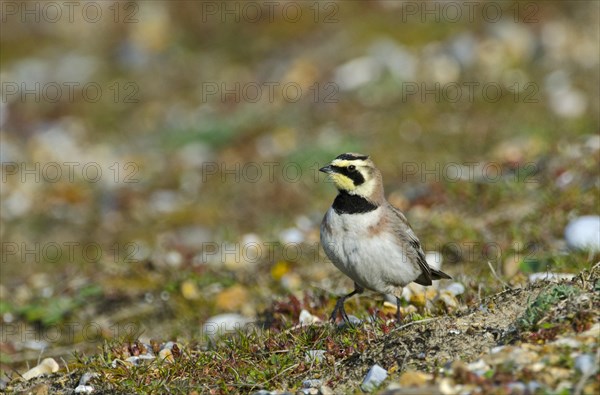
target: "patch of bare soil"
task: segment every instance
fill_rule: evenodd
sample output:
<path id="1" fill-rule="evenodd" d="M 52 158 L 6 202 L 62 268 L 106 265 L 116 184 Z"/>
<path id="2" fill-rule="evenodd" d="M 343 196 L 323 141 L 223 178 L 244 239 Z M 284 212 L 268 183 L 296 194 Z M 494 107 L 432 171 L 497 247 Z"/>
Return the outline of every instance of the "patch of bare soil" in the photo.
<path id="1" fill-rule="evenodd" d="M 475 361 L 489 353 L 495 347 L 512 344 L 518 346 L 532 338 L 536 340 L 537 333 L 529 333 L 523 326 L 522 319 L 532 313 L 530 308 L 538 299 L 541 294 L 545 295 L 562 286 L 569 287 L 578 297 L 572 297 L 551 305 L 543 317 L 539 317 L 539 321 L 560 322 L 569 317 L 575 317 L 583 311 L 587 312 L 585 318 L 586 328 L 600 321 L 600 268 L 597 264 L 592 270 L 583 272 L 572 281 L 555 282 L 551 281 L 540 281 L 523 288 L 505 290 L 489 298 L 479 305 L 460 315 L 445 316 L 408 324 L 371 343 L 366 352 L 349 358 L 339 365 L 339 370 L 349 380 L 336 390 L 351 391 L 357 388 L 372 365 L 376 363 L 391 372 L 411 370 L 432 373 L 435 379 L 437 368 L 445 367 L 449 368 L 452 362 L 458 360 L 467 363 Z M 570 324 L 562 327 L 563 332 L 556 330 L 549 336 L 575 336 L 577 330 L 581 331 L 585 328 Z M 539 339 L 538 344 L 553 339 Z M 429 387 L 433 391 L 438 387 Z"/>

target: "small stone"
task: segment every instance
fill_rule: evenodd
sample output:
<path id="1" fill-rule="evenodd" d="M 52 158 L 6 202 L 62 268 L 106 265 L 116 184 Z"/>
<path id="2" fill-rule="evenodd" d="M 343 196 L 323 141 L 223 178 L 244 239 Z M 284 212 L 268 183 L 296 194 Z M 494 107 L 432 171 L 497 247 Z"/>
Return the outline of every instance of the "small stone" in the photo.
<path id="1" fill-rule="evenodd" d="M 204 324 L 201 332 L 208 337 L 213 339 L 223 334 L 239 331 L 244 329 L 252 322 L 242 315 L 230 313 L 232 314 L 221 314 L 210 317 Z"/>
<path id="2" fill-rule="evenodd" d="M 322 380 L 318 379 L 308 379 L 303 381 L 302 386 L 304 388 L 320 388 L 322 385 Z"/>
<path id="3" fill-rule="evenodd" d="M 24 373 L 22 376 L 24 380 L 29 380 L 36 377 L 46 374 L 57 372 L 59 370 L 59 366 L 57 362 L 52 358 L 45 358 L 40 364 Z"/>
<path id="4" fill-rule="evenodd" d="M 565 229 L 565 238 L 569 247 L 573 249 L 578 249 L 596 252 L 600 251 L 600 216 L 594 215 L 580 216 L 570 222 Z"/>
<path id="5" fill-rule="evenodd" d="M 379 365 L 375 364 L 371 368 L 367 374 L 361 385 L 361 389 L 365 392 L 371 392 L 381 385 L 383 381 L 387 378 L 387 371 Z"/>
<path id="6" fill-rule="evenodd" d="M 128 357 L 125 361 L 130 363 L 134 365 L 140 365 L 151 360 L 154 360 L 155 358 L 154 356 L 145 354 L 141 354 L 143 355 Z"/>
<path id="7" fill-rule="evenodd" d="M 84 385 L 88 383 L 92 378 L 100 376 L 98 375 L 100 374 L 96 373 L 87 372 L 83 374 L 79 381 L 79 386 Z"/>
<path id="8" fill-rule="evenodd" d="M 353 315 L 348 315 L 348 322 L 344 321 L 343 321 L 337 326 L 340 328 L 342 328 L 349 325 L 350 326 L 358 326 L 362 324 L 362 320 L 361 320 L 357 317 Z"/>
<path id="9" fill-rule="evenodd" d="M 401 387 L 421 387 L 425 385 L 428 381 L 432 379 L 432 375 L 423 372 L 415 371 L 406 371 L 400 376 L 399 381 Z"/>
<path id="10" fill-rule="evenodd" d="M 137 356 L 131 356 L 126 359 L 125 362 L 128 362 L 134 365 L 137 365 L 139 361 L 139 357 Z"/>
<path id="11" fill-rule="evenodd" d="M 319 390 L 321 394 L 322 395 L 334 395 L 334 391 L 332 389 L 325 385 L 322 385 Z"/>
<path id="12" fill-rule="evenodd" d="M 457 295 L 463 294 L 465 291 L 465 287 L 463 284 L 456 282 L 454 282 L 447 286 L 446 289 L 448 291 L 454 295 L 456 296 Z"/>
<path id="13" fill-rule="evenodd" d="M 584 375 L 593 375 L 597 370 L 596 362 L 594 356 L 591 354 L 583 354 L 576 357 L 574 363 L 575 369 L 579 372 Z"/>
<path id="14" fill-rule="evenodd" d="M 94 390 L 93 386 L 87 385 L 79 385 L 75 388 L 74 392 L 77 393 L 81 393 L 88 394 L 93 392 Z"/>
<path id="15" fill-rule="evenodd" d="M 279 239 L 285 244 L 299 244 L 305 241 L 305 237 L 302 231 L 296 228 L 289 228 L 280 232 Z"/>
<path id="16" fill-rule="evenodd" d="M 172 350 L 168 348 L 164 348 L 159 352 L 158 356 L 159 360 L 167 363 L 171 363 L 175 361 Z"/>
<path id="17" fill-rule="evenodd" d="M 307 310 L 303 309 L 300 313 L 299 318 L 299 323 L 303 325 L 310 325 L 320 321 L 322 320 L 318 317 L 313 315 L 309 312 Z"/>
<path id="18" fill-rule="evenodd" d="M 306 352 L 305 360 L 309 363 L 314 362 L 319 363 L 325 359 L 325 355 L 326 351 L 324 350 L 310 350 Z"/>
<path id="19" fill-rule="evenodd" d="M 272 392 L 265 390 L 261 390 L 257 391 L 251 394 L 254 395 L 272 395 Z"/>

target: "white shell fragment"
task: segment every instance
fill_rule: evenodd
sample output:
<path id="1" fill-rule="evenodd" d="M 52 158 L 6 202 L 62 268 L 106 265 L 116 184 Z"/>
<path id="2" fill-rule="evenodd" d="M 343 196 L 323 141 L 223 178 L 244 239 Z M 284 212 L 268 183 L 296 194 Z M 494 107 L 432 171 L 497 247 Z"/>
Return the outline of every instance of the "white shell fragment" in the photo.
<path id="1" fill-rule="evenodd" d="M 387 371 L 383 368 L 377 364 L 374 364 L 371 368 L 367 374 L 361 385 L 361 389 L 365 392 L 371 392 L 381 385 L 381 384 L 387 377 Z"/>
<path id="2" fill-rule="evenodd" d="M 22 376 L 25 380 L 29 380 L 33 378 L 38 377 L 42 375 L 56 372 L 59 370 L 59 366 L 57 362 L 52 358 L 45 358 L 40 364 L 24 373 Z"/>

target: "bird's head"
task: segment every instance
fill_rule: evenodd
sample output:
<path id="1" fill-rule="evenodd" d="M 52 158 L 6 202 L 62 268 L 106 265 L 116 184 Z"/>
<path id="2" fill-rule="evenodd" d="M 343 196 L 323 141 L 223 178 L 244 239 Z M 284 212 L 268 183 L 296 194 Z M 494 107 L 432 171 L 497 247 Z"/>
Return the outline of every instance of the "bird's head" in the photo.
<path id="1" fill-rule="evenodd" d="M 335 158 L 330 164 L 318 170 L 329 175 L 338 190 L 370 199 L 379 198 L 383 193 L 382 178 L 380 172 L 369 157 L 370 156 L 356 153 L 344 153 Z"/>

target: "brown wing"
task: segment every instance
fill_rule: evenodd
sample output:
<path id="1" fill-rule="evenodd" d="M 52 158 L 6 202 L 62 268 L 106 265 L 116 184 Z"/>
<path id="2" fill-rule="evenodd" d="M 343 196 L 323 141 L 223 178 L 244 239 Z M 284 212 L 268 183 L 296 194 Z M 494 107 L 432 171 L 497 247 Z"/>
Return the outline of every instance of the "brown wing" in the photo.
<path id="1" fill-rule="evenodd" d="M 450 279 L 450 276 L 438 270 L 431 268 L 425 259 L 425 255 L 420 242 L 404 215 L 399 209 L 388 203 L 389 208 L 400 221 L 394 221 L 394 229 L 395 233 L 407 250 L 406 255 L 418 264 L 422 274 L 413 282 L 426 286 L 432 284 L 432 280 L 443 279 Z"/>

